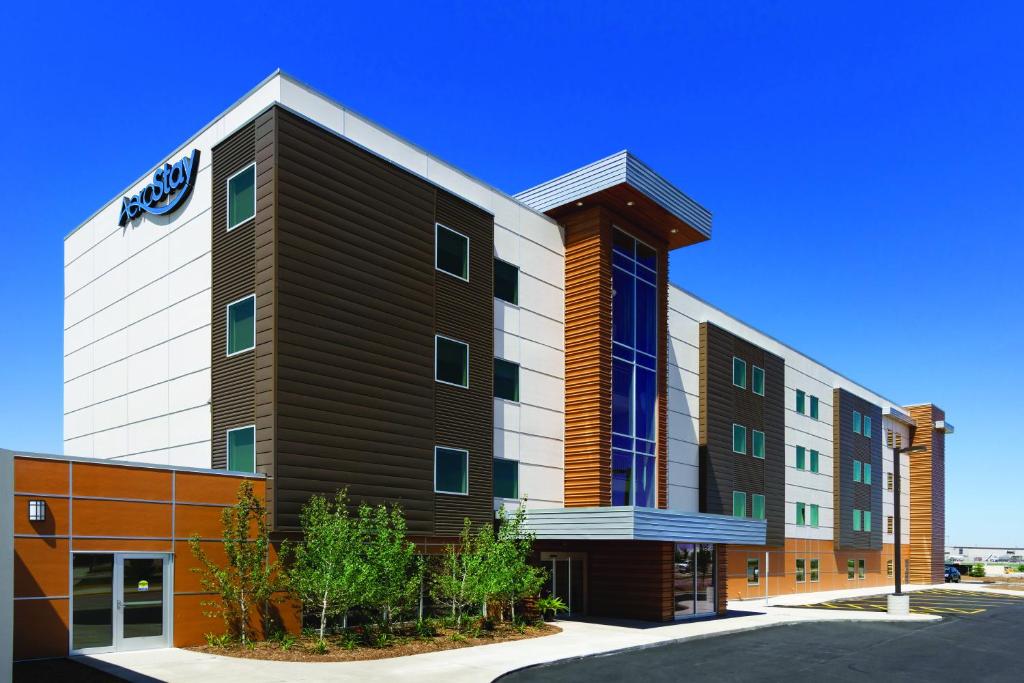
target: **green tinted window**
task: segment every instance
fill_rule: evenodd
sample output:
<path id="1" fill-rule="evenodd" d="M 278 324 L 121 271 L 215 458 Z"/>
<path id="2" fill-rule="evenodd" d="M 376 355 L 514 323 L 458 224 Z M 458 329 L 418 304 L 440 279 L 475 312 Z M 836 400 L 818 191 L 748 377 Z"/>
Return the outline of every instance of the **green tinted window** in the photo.
<path id="1" fill-rule="evenodd" d="M 255 216 L 255 166 L 251 165 L 230 178 L 228 182 L 227 213 L 228 220 L 227 229 L 230 230 L 247 220 Z"/>
<path id="2" fill-rule="evenodd" d="M 519 365 L 505 360 L 496 358 L 494 361 L 494 393 L 495 397 L 513 401 L 519 401 Z"/>
<path id="3" fill-rule="evenodd" d="M 752 453 L 754 457 L 763 459 L 765 456 L 765 436 L 763 432 L 756 430 L 752 430 Z"/>
<path id="4" fill-rule="evenodd" d="M 810 417 L 816 420 L 819 419 L 819 402 L 817 396 L 810 396 Z"/>
<path id="5" fill-rule="evenodd" d="M 468 494 L 468 454 L 465 450 L 435 447 L 435 491 L 443 493 Z"/>
<path id="6" fill-rule="evenodd" d="M 870 485 L 871 483 L 871 463 L 864 462 L 862 469 L 862 479 L 863 483 Z"/>
<path id="7" fill-rule="evenodd" d="M 746 362 L 739 358 L 733 356 L 733 384 L 741 388 L 746 388 Z"/>
<path id="8" fill-rule="evenodd" d="M 795 521 L 796 525 L 801 526 L 806 525 L 806 508 L 805 503 L 799 502 L 796 505 L 796 514 Z"/>
<path id="9" fill-rule="evenodd" d="M 819 506 L 816 504 L 810 504 L 810 525 L 813 527 L 819 527 Z"/>
<path id="10" fill-rule="evenodd" d="M 796 582 L 800 583 L 805 581 L 805 559 L 795 559 L 795 578 Z"/>
<path id="11" fill-rule="evenodd" d="M 796 446 L 796 467 L 801 470 L 806 469 L 806 449 L 802 446 Z"/>
<path id="12" fill-rule="evenodd" d="M 765 392 L 765 373 L 764 369 L 757 366 L 752 366 L 752 391 L 760 396 L 764 396 Z"/>
<path id="13" fill-rule="evenodd" d="M 743 492 L 733 491 L 733 517 L 746 517 L 746 494 Z"/>
<path id="14" fill-rule="evenodd" d="M 856 566 L 855 560 L 850 559 L 852 560 L 848 560 L 848 579 L 851 580 L 855 578 L 855 574 Z"/>
<path id="15" fill-rule="evenodd" d="M 852 513 L 853 519 L 853 531 L 861 531 L 862 523 L 862 519 L 861 510 L 857 509 L 853 509 Z"/>
<path id="16" fill-rule="evenodd" d="M 733 426 L 733 450 L 737 453 L 746 454 L 746 427 L 735 424 Z"/>
<path id="17" fill-rule="evenodd" d="M 863 520 L 863 531 L 870 532 L 872 527 L 871 514 L 871 510 L 864 510 L 862 514 Z"/>
<path id="18" fill-rule="evenodd" d="M 255 472 L 255 428 L 251 426 L 242 428 L 229 430 L 227 434 L 227 470 L 239 472 Z"/>
<path id="19" fill-rule="evenodd" d="M 747 569 L 746 576 L 748 585 L 759 585 L 759 560 L 755 559 L 747 559 Z"/>
<path id="20" fill-rule="evenodd" d="M 493 466 L 493 494 L 495 497 L 514 498 L 518 498 L 519 494 L 518 484 L 519 474 L 519 465 L 518 461 L 505 459 L 494 459 Z"/>
<path id="21" fill-rule="evenodd" d="M 854 432 L 858 434 L 861 432 L 862 418 L 861 413 L 857 411 L 853 411 L 852 416 L 852 428 Z"/>
<path id="22" fill-rule="evenodd" d="M 469 280 L 468 265 L 468 258 L 469 242 L 468 238 L 438 223 L 436 227 L 436 245 L 435 264 L 437 269 L 465 280 Z"/>
<path id="23" fill-rule="evenodd" d="M 819 579 L 819 559 L 811 559 L 810 562 L 810 582 L 817 582 Z"/>
<path id="24" fill-rule="evenodd" d="M 862 434 L 867 437 L 871 437 L 872 428 L 871 425 L 871 418 L 864 415 L 863 422 Z"/>
<path id="25" fill-rule="evenodd" d="M 519 268 L 504 261 L 495 258 L 494 263 L 494 296 L 499 299 L 506 301 L 513 304 L 518 304 L 518 284 Z"/>
<path id="26" fill-rule="evenodd" d="M 796 392 L 796 410 L 798 413 L 805 414 L 805 392 L 798 390 Z"/>
<path id="27" fill-rule="evenodd" d="M 853 482 L 861 482 L 862 476 L 862 464 L 859 460 L 855 460 L 852 462 L 853 470 Z"/>
<path id="28" fill-rule="evenodd" d="M 255 345 L 255 297 L 251 296 L 228 305 L 227 312 L 227 354 L 231 355 L 253 349 Z"/>
<path id="29" fill-rule="evenodd" d="M 436 337 L 435 380 L 463 387 L 468 387 L 468 345 L 460 342 L 442 337 Z"/>
<path id="30" fill-rule="evenodd" d="M 858 579 L 865 579 L 865 559 L 858 559 Z"/>
<path id="31" fill-rule="evenodd" d="M 810 450 L 810 471 L 814 473 L 819 473 L 819 452 L 816 450 Z"/>
<path id="32" fill-rule="evenodd" d="M 765 499 L 763 495 L 759 494 L 752 494 L 752 518 L 761 520 L 765 519 Z"/>

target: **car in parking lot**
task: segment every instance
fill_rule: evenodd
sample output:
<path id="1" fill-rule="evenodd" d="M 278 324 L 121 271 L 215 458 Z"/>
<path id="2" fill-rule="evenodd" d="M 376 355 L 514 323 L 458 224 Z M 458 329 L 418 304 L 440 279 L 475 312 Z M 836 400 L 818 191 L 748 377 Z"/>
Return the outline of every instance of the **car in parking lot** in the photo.
<path id="1" fill-rule="evenodd" d="M 944 581 L 946 582 L 959 583 L 961 579 L 961 575 L 958 569 L 954 566 L 950 565 L 946 565 L 944 573 Z"/>

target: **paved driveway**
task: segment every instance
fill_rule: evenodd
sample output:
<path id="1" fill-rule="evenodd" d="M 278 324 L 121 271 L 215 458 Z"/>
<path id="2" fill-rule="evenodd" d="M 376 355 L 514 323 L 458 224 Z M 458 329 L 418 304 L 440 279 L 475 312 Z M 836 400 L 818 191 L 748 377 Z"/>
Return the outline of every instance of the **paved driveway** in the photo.
<path id="1" fill-rule="evenodd" d="M 1016 603 L 1024 604 L 1024 595 L 997 593 L 986 593 L 949 588 L 925 590 L 908 593 L 910 597 L 910 609 L 913 614 L 934 614 L 942 616 L 959 616 L 979 614 L 991 608 L 1012 605 Z M 887 608 L 886 594 L 828 601 L 802 605 L 789 605 L 798 608 L 886 612 Z"/>
<path id="2" fill-rule="evenodd" d="M 964 595 L 948 593 L 946 602 L 984 600 L 986 605 L 944 614 L 939 622 L 900 623 L 866 622 L 812 623 L 779 626 L 719 637 L 657 646 L 541 666 L 512 673 L 500 679 L 503 683 L 526 681 L 670 681 L 693 680 L 766 681 L 903 681 L 948 680 L 1022 681 L 1024 661 L 1021 633 L 1024 622 L 1024 601 L 975 596 L 964 591 Z"/>

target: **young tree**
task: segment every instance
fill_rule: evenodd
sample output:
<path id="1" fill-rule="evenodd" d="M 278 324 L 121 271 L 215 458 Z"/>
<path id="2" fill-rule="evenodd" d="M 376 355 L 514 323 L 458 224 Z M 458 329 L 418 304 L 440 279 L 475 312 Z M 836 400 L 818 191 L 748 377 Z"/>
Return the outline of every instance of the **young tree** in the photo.
<path id="1" fill-rule="evenodd" d="M 390 632 L 393 623 L 418 597 L 423 571 L 423 563 L 416 553 L 415 545 L 406 539 L 406 522 L 401 510 L 397 505 L 390 508 L 381 504 L 374 509 L 365 504 L 360 506 L 358 520 L 365 564 L 365 587 L 361 604 L 371 609 L 378 617 L 381 628 Z"/>
<path id="2" fill-rule="evenodd" d="M 322 496 L 314 496 L 303 508 L 301 515 L 303 540 L 296 549 L 294 565 L 289 573 L 291 589 L 305 606 L 315 608 L 319 613 L 319 638 L 323 640 L 328 618 L 339 614 L 347 616 L 348 611 L 358 602 L 364 590 L 366 570 L 363 554 L 363 545 L 358 522 L 349 515 L 345 491 L 339 491 L 333 503 Z"/>
<path id="3" fill-rule="evenodd" d="M 508 516 L 503 506 L 499 509 L 494 554 L 490 564 L 493 577 L 492 594 L 509 607 L 511 619 L 515 621 L 515 605 L 520 599 L 536 594 L 546 579 L 546 570 L 529 563 L 535 538 L 533 534 L 523 531 L 526 513 L 525 500 L 512 517 Z"/>
<path id="4" fill-rule="evenodd" d="M 189 541 L 191 551 L 201 566 L 192 570 L 200 576 L 200 582 L 204 590 L 218 594 L 220 601 L 202 601 L 206 616 L 223 618 L 229 631 L 247 644 L 252 634 L 251 619 L 257 614 L 266 626 L 266 607 L 276 593 L 284 588 L 282 564 L 290 549 L 286 541 L 282 544 L 276 560 L 271 562 L 269 557 L 270 545 L 265 506 L 254 493 L 251 481 L 244 480 L 238 490 L 237 503 L 222 512 L 223 545 L 227 559 L 227 565 L 222 567 L 211 560 L 203 549 L 198 535 L 193 535 Z"/>
<path id="5" fill-rule="evenodd" d="M 478 550 L 477 536 L 473 534 L 471 522 L 467 517 L 464 521 L 459 544 L 449 544 L 434 573 L 430 592 L 433 598 L 443 604 L 451 607 L 451 614 L 456 625 L 456 629 L 460 630 L 463 616 L 469 606 L 475 604 L 480 592 L 478 585 L 485 571 L 484 558 Z"/>

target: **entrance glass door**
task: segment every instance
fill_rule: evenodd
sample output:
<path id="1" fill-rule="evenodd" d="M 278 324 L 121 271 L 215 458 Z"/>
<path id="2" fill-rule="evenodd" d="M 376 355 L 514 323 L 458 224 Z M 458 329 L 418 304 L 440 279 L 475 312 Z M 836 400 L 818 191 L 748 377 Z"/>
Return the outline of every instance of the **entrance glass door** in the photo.
<path id="1" fill-rule="evenodd" d="M 167 647 L 169 643 L 171 555 L 116 553 L 74 553 L 72 563 L 72 604 L 71 651 L 80 654 Z"/>
<path id="2" fill-rule="evenodd" d="M 569 609 L 568 615 L 582 615 L 585 610 L 585 553 L 543 553 L 541 559 L 549 574 L 545 588 L 546 594 L 560 598 L 566 604 Z"/>

